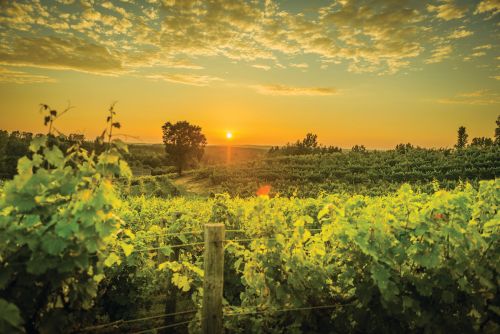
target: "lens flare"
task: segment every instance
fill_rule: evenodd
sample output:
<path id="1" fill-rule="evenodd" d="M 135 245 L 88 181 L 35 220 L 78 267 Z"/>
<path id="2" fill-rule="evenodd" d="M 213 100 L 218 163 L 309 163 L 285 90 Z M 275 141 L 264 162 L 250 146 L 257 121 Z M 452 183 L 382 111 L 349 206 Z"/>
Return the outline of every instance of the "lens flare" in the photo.
<path id="1" fill-rule="evenodd" d="M 257 190 L 256 195 L 259 196 L 265 197 L 269 196 L 270 190 L 271 190 L 271 186 L 269 185 L 263 185 Z"/>

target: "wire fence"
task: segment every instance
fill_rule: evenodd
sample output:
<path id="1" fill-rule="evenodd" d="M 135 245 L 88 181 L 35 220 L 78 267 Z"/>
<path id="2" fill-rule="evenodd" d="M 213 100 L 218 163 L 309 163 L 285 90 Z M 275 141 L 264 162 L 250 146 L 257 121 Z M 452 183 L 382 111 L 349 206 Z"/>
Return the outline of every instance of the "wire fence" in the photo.
<path id="1" fill-rule="evenodd" d="M 129 324 L 141 322 L 151 320 L 156 320 L 165 318 L 170 317 L 174 317 L 180 315 L 192 314 L 197 312 L 196 308 L 191 310 L 189 310 L 171 313 L 166 313 L 155 315 L 144 317 L 130 319 L 126 320 L 122 319 L 111 322 L 101 324 L 92 326 L 86 327 L 80 330 L 80 332 L 96 331 L 112 327 L 114 328 L 118 328 L 124 325 Z"/>
<path id="2" fill-rule="evenodd" d="M 158 327 L 150 328 L 143 330 L 135 332 L 130 333 L 132 334 L 138 334 L 151 333 L 151 332 L 160 330 L 165 329 L 177 327 L 182 325 L 186 325 L 195 320 L 193 319 L 194 320 L 190 320 L 176 323 L 162 326 Z M 201 321 L 203 319 L 196 319 L 197 321 Z"/>
<path id="3" fill-rule="evenodd" d="M 138 334 L 161 330 L 189 324 L 194 321 L 198 322 L 204 319 L 198 318 L 200 317 L 171 324 L 167 324 L 157 327 L 145 328 L 146 325 L 152 325 L 153 322 L 170 317 L 193 314 L 199 311 L 195 309 L 177 312 L 157 314 L 129 319 L 122 319 L 83 328 L 78 332 L 96 332 L 108 329 L 119 329 L 123 327 L 138 324 L 142 329 L 133 333 Z M 232 317 L 274 313 L 333 308 L 340 305 L 335 305 L 324 305 L 308 307 L 287 308 L 277 309 L 260 309 L 256 308 L 248 311 L 235 311 L 235 308 L 226 308 L 223 317 Z M 204 240 L 200 242 L 180 243 L 162 245 L 155 247 L 133 249 L 133 253 L 150 252 L 165 249 L 183 248 L 206 245 Z M 276 236 L 272 237 L 262 236 L 251 238 L 235 238 L 222 240 L 225 243 L 243 243 L 255 241 L 277 241 Z M 195 231 L 174 232 L 170 233 L 158 234 L 147 237 L 155 238 L 172 236 L 193 235 L 201 235 L 204 231 L 193 230 Z M 248 234 L 248 231 L 237 229 L 232 230 L 226 230 L 227 233 L 243 233 Z M 305 229 L 310 232 L 321 231 L 321 229 Z M 295 232 L 297 229 L 289 229 L 282 232 Z M 284 240 L 292 238 L 283 236 Z M 92 257 L 97 257 L 97 254 L 93 254 Z"/>
<path id="4" fill-rule="evenodd" d="M 264 314 L 270 315 L 276 313 L 292 312 L 316 310 L 332 309 L 347 305 L 338 303 L 337 304 L 321 305 L 302 307 L 294 307 L 275 309 L 268 308 L 259 310 L 257 306 L 249 311 L 233 311 L 237 308 L 231 307 L 226 307 L 223 314 L 224 317 L 231 317 L 246 316 Z M 193 309 L 191 310 L 183 311 L 172 313 L 155 315 L 144 317 L 126 320 L 121 319 L 116 321 L 88 327 L 81 329 L 80 332 L 93 332 L 111 328 L 117 329 L 124 325 L 152 320 L 156 320 L 168 317 L 197 313 L 198 310 Z M 148 333 L 154 331 L 186 325 L 192 322 L 200 322 L 203 318 L 194 318 L 189 320 L 174 323 L 140 330 L 132 333 L 137 334 Z"/>
<path id="5" fill-rule="evenodd" d="M 199 242 L 185 243 L 180 243 L 163 245 L 155 247 L 141 248 L 132 250 L 132 253 L 150 252 L 154 251 L 170 249 L 189 247 L 200 246 L 205 246 L 204 240 Z M 271 240 L 276 241 L 276 237 L 258 237 L 254 238 L 227 239 L 223 240 L 224 243 L 237 242 L 250 242 L 258 240 L 265 241 L 269 241 Z M 170 236 L 184 234 L 193 234 L 198 232 L 193 231 L 189 232 L 169 233 L 163 235 L 164 236 Z M 13 263 L 9 263 L 9 265 L 18 266 L 26 264 L 25 262 L 17 262 Z M 311 232 L 320 231 L 322 229 L 306 229 Z M 245 232 L 242 230 L 228 230 L 234 232 Z M 285 232 L 296 231 L 292 229 L 288 230 L 284 230 Z M 89 257 L 95 258 L 98 256 L 95 254 Z M 284 240 L 289 240 L 291 237 L 285 237 Z M 162 235 L 156 235 L 157 237 Z"/>
<path id="6" fill-rule="evenodd" d="M 196 246 L 204 245 L 204 242 L 195 242 L 191 243 L 183 243 L 162 245 L 157 247 L 153 247 L 133 250 L 133 252 L 145 252 L 158 250 L 168 248 L 178 248 Z M 253 238 L 229 239 L 225 239 L 224 242 L 248 242 L 256 240 L 276 240 L 276 237 L 257 237 Z M 160 234 L 152 236 L 156 238 L 164 236 L 174 236 L 190 234 L 194 234 L 203 233 L 203 231 L 194 231 L 190 232 L 186 232 L 172 233 Z M 224 232 L 238 232 L 247 233 L 243 230 L 227 230 Z M 314 232 L 321 231 L 319 227 L 318 229 L 304 229 L 310 232 Z M 294 232 L 294 229 L 290 229 L 288 230 L 284 230 L 284 232 Z M 289 237 L 284 239 L 290 239 Z"/>
<path id="7" fill-rule="evenodd" d="M 196 230 L 194 231 L 174 232 L 170 233 L 152 234 L 151 235 L 139 236 L 140 239 L 155 239 L 165 237 L 176 237 L 184 235 L 200 235 L 204 233 L 204 231 L 200 230 Z M 246 233 L 250 232 L 248 230 L 238 229 L 228 229 L 230 230 L 225 230 L 225 233 Z M 306 230 L 312 232 L 322 231 L 321 230 L 321 228 L 315 228 L 307 229 L 307 228 L 303 230 Z M 294 229 L 286 229 L 282 231 L 285 232 L 293 232 L 296 230 Z"/>

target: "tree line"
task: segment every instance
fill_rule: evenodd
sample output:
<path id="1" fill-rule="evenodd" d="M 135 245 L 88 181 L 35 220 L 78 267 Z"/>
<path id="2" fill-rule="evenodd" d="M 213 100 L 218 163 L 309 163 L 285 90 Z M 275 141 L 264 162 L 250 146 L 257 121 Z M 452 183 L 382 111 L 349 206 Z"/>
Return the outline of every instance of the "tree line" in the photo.
<path id="1" fill-rule="evenodd" d="M 201 127 L 191 124 L 186 121 L 180 121 L 176 123 L 166 122 L 162 127 L 164 150 L 144 150 L 139 144 L 124 157 L 132 167 L 145 167 L 154 174 L 162 174 L 175 170 L 180 176 L 185 169 L 195 168 L 202 159 L 207 141 Z M 28 132 L 15 131 L 11 132 L 0 130 L 0 179 L 12 178 L 16 173 L 17 160 L 21 157 L 29 154 L 29 144 L 33 138 L 41 135 Z M 320 145 L 317 134 L 309 133 L 302 139 L 282 146 L 272 146 L 268 152 L 268 156 L 285 156 L 317 154 L 339 153 L 343 151 L 340 147 Z M 459 150 L 469 147 L 484 148 L 500 144 L 500 115 L 496 121 L 496 126 L 493 138 L 487 137 L 474 137 L 469 144 L 467 131 L 464 126 L 459 126 L 455 148 Z M 97 139 L 88 141 L 83 134 L 73 134 L 65 135 L 61 133 L 49 136 L 50 140 L 54 141 L 64 150 L 77 143 L 89 151 L 94 151 L 98 154 L 104 150 L 105 146 L 103 142 Z M 393 148 L 396 152 L 404 154 L 415 149 L 423 149 L 410 143 L 400 143 Z M 368 151 L 364 145 L 355 145 L 351 148 L 351 152 L 363 153 Z M 49 117 L 57 117 L 50 114 L 45 119 L 46 125 L 50 125 L 53 120 Z M 171 165 L 173 169 L 165 168 Z"/>
<path id="2" fill-rule="evenodd" d="M 294 143 L 289 143 L 283 146 L 274 146 L 269 149 L 268 155 L 273 156 L 304 155 L 311 154 L 332 153 L 344 151 L 340 147 L 334 146 L 325 146 L 318 143 L 318 135 L 309 132 L 302 140 L 298 140 Z M 468 140 L 467 128 L 461 125 L 458 130 L 458 135 L 457 142 L 454 147 L 457 149 L 463 149 L 469 146 L 481 148 L 490 147 L 494 145 L 500 145 L 500 114 L 496 121 L 496 126 L 493 138 L 487 137 L 474 137 L 469 145 Z M 400 153 L 406 153 L 414 149 L 424 149 L 409 143 L 400 143 L 395 146 L 394 150 Z M 357 144 L 351 148 L 351 152 L 358 152 L 362 153 L 367 151 L 366 146 Z"/>

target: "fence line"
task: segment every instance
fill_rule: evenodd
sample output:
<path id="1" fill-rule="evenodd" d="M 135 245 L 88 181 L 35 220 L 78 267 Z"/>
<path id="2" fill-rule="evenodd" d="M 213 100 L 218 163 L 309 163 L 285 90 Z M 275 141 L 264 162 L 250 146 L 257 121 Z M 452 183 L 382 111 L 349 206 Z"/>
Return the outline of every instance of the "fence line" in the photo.
<path id="1" fill-rule="evenodd" d="M 165 245 L 157 247 L 155 247 L 140 249 L 133 250 L 133 252 L 144 252 L 158 250 L 166 248 L 176 248 L 187 247 L 191 246 L 204 245 L 204 242 L 196 242 L 194 243 L 179 244 L 173 245 Z"/>
<path id="2" fill-rule="evenodd" d="M 244 316 L 248 315 L 265 314 L 311 310 L 328 309 L 341 307 L 349 304 L 331 304 L 329 305 L 322 305 L 307 307 L 286 308 L 249 311 L 237 312 L 231 312 L 232 308 L 225 308 L 230 312 L 224 312 L 222 316 L 227 317 Z M 173 313 L 163 314 L 145 317 L 126 320 L 121 319 L 113 322 L 83 328 L 80 332 L 93 331 L 115 326 L 118 328 L 123 325 L 132 323 L 158 319 L 173 316 L 190 314 L 198 312 L 198 310 L 194 310 L 182 311 Z M 190 320 L 144 330 L 138 332 L 134 332 L 135 334 L 146 333 L 150 331 L 170 328 L 190 323 L 192 321 L 201 321 L 201 319 L 192 319 Z"/>
<path id="3" fill-rule="evenodd" d="M 136 332 L 132 332 L 131 334 L 140 334 L 149 333 L 152 331 L 164 329 L 171 328 L 179 326 L 188 324 L 196 319 L 192 319 L 194 320 L 190 320 L 176 323 L 168 325 L 157 327 L 147 329 Z M 200 321 L 202 319 L 200 319 L 196 321 Z"/>
<path id="4" fill-rule="evenodd" d="M 141 237 L 137 237 L 137 238 L 142 239 L 147 239 L 154 238 L 171 236 L 188 235 L 192 235 L 203 234 L 204 231 L 200 230 L 194 230 L 196 231 L 177 232 L 173 233 L 155 234 L 145 236 Z M 226 233 L 246 233 L 249 231 L 240 229 L 235 229 L 233 230 L 225 230 Z M 321 228 L 309 229 L 305 228 L 305 230 L 307 230 L 311 232 L 317 231 L 321 231 Z M 287 230 L 283 230 L 283 232 L 293 232 L 296 230 L 294 229 L 285 229 Z"/>
<path id="5" fill-rule="evenodd" d="M 93 326 L 86 327 L 80 330 L 80 332 L 84 332 L 98 330 L 106 328 L 115 326 L 119 327 L 124 324 L 128 324 L 138 322 L 149 320 L 153 320 L 172 316 L 190 314 L 198 311 L 193 309 L 194 310 L 183 311 L 172 313 L 166 313 L 157 315 L 138 318 L 130 319 L 126 320 L 122 319 L 115 321 L 101 324 Z"/>
<path id="6" fill-rule="evenodd" d="M 285 312 L 298 311 L 312 310 L 319 309 L 326 309 L 335 308 L 347 305 L 345 304 L 332 304 L 328 305 L 322 305 L 309 307 L 287 308 L 280 309 L 274 310 L 261 310 L 245 312 L 233 312 L 225 313 L 224 316 L 228 316 L 229 317 L 233 316 L 250 315 L 256 314 L 275 313 Z"/>

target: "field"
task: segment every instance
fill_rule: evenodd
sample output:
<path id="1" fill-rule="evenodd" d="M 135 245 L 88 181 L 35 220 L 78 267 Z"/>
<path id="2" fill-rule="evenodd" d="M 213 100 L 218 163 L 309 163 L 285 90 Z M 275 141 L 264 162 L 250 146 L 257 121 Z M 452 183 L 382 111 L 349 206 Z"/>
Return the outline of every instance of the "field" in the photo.
<path id="1" fill-rule="evenodd" d="M 95 163 L 82 149 L 67 157 L 38 137 L 30 147 L 32 155 L 19 161 L 19 175 L 3 184 L 0 221 L 2 249 L 1 308 L 11 318 L 4 318 L 3 331 L 20 331 L 21 326 L 54 332 L 56 323 L 64 322 L 72 332 L 88 331 L 102 333 L 155 331 L 174 327 L 177 333 L 198 332 L 201 321 L 204 251 L 203 230 L 206 223 L 223 223 L 226 229 L 224 264 L 224 326 L 229 333 L 443 332 L 496 332 L 498 328 L 499 216 L 500 193 L 498 148 L 471 148 L 459 151 L 421 149 L 403 153 L 394 151 L 255 158 L 250 161 L 231 165 L 221 164 L 193 170 L 178 178 L 173 174 L 158 176 L 132 176 L 120 153 L 124 145 L 102 153 Z M 257 196 L 256 191 L 266 185 L 272 186 Z"/>
<path id="2" fill-rule="evenodd" d="M 428 193 L 434 191 L 436 182 L 443 189 L 452 189 L 461 184 L 468 182 L 476 186 L 480 180 L 495 179 L 500 173 L 500 152 L 497 146 L 486 148 L 471 148 L 461 151 L 417 149 L 404 153 L 393 150 L 365 152 L 361 153 L 353 152 L 290 156 L 260 156 L 254 159 L 233 164 L 220 163 L 214 166 L 204 166 L 187 172 L 180 178 L 173 173 L 168 174 L 177 190 L 169 194 L 171 187 L 164 188 L 164 195 L 186 194 L 207 196 L 226 192 L 232 196 L 247 197 L 254 196 L 260 187 L 270 185 L 270 196 L 316 197 L 324 193 L 340 193 L 374 195 L 382 195 L 396 191 L 405 183 L 411 184 L 416 190 Z M 155 178 L 143 178 L 143 183 L 154 183 Z"/>

